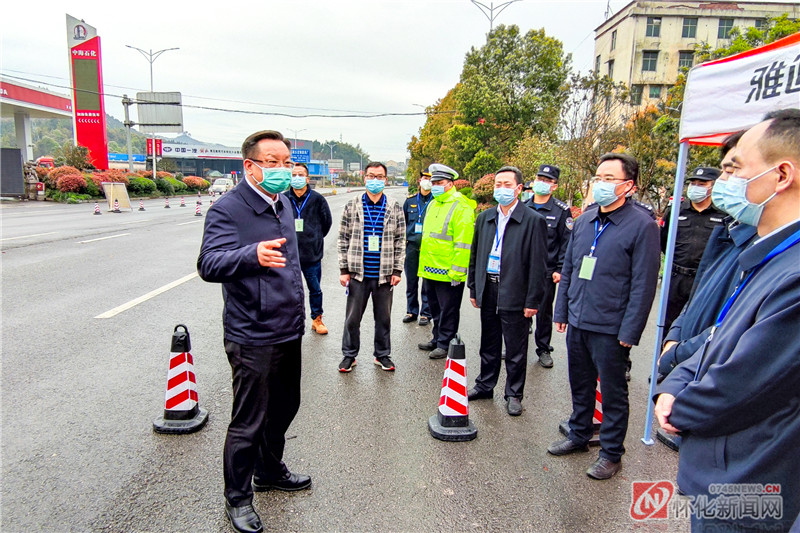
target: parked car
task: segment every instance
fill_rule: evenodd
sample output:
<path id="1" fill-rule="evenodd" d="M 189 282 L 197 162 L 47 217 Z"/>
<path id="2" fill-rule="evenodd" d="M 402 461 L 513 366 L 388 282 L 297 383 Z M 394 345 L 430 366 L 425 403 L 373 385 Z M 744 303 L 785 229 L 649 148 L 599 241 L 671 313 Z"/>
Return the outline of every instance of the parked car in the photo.
<path id="1" fill-rule="evenodd" d="M 225 178 L 217 178 L 213 183 L 209 190 L 212 192 L 221 194 L 229 191 L 234 188 L 233 180 Z"/>

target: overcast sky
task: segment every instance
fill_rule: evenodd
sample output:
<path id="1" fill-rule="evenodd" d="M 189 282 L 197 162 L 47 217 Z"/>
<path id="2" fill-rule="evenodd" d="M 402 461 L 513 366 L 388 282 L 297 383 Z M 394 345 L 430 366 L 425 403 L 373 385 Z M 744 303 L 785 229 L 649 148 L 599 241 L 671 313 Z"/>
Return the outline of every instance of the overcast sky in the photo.
<path id="1" fill-rule="evenodd" d="M 145 2 L 71 1 L 7 1 L 2 9 L 2 74 L 51 84 L 50 89 L 66 94 L 69 78 L 66 36 L 66 12 L 94 27 L 101 38 L 107 113 L 122 120 L 121 94 L 149 90 L 149 62 L 126 44 L 153 51 L 177 46 L 179 50 L 166 52 L 154 62 L 154 90 L 182 92 L 184 104 L 295 115 L 356 113 L 425 113 L 421 106 L 431 105 L 457 83 L 467 51 L 484 43 L 490 22 L 470 0 L 294 0 L 255 2 Z M 424 123 L 424 116 L 372 118 L 293 118 L 184 108 L 184 128 L 196 139 L 238 147 L 248 134 L 261 129 L 277 129 L 289 137 L 321 140 L 339 140 L 360 145 L 374 160 L 405 160 L 407 143 Z M 494 24 L 517 24 L 524 31 L 539 27 L 563 42 L 565 51 L 573 55 L 573 69 L 585 72 L 592 68 L 594 29 L 605 20 L 606 0 L 560 1 L 523 0 L 506 7 Z M 614 12 L 628 3 L 623 0 L 610 1 Z"/>

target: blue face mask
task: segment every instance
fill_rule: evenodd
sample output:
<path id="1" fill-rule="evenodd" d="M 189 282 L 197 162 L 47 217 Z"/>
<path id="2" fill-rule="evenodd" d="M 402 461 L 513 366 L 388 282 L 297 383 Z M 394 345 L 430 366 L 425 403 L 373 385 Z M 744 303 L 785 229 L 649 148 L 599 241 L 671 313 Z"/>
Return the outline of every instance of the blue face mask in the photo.
<path id="1" fill-rule="evenodd" d="M 551 184 L 543 181 L 535 180 L 532 185 L 533 193 L 540 196 L 546 196 L 551 194 Z"/>
<path id="2" fill-rule="evenodd" d="M 725 194 L 727 186 L 727 181 L 717 179 L 714 184 L 711 191 L 711 197 L 713 205 L 718 209 L 723 212 L 728 213 L 727 209 L 725 205 Z"/>
<path id="3" fill-rule="evenodd" d="M 735 219 L 744 224 L 757 227 L 765 205 L 776 196 L 777 191 L 759 204 L 754 204 L 749 201 L 746 196 L 748 184 L 753 181 L 775 170 L 778 167 L 773 167 L 750 179 L 737 177 L 732 175 L 727 181 L 724 196 L 724 202 L 727 212 Z"/>
<path id="4" fill-rule="evenodd" d="M 515 200 L 516 196 L 516 189 L 504 188 L 494 188 L 494 198 L 500 205 L 504 206 L 508 206 Z"/>
<path id="5" fill-rule="evenodd" d="M 297 176 L 292 176 L 290 184 L 292 188 L 297 190 L 302 189 L 307 185 L 306 181 L 306 177 L 301 175 L 295 175 Z"/>
<path id="6" fill-rule="evenodd" d="M 618 199 L 620 195 L 616 194 L 616 188 L 618 184 L 600 181 L 593 185 L 593 197 L 597 204 L 603 207 L 610 205 Z"/>
<path id="7" fill-rule="evenodd" d="M 704 201 L 708 197 L 709 193 L 708 189 L 706 187 L 698 185 L 689 185 L 687 189 L 687 195 L 688 199 L 692 202 L 699 203 Z"/>
<path id="8" fill-rule="evenodd" d="M 288 189 L 292 178 L 291 169 L 283 167 L 269 168 L 261 167 L 255 163 L 252 163 L 261 169 L 262 173 L 262 181 L 258 184 L 270 194 L 276 194 L 284 191 Z"/>
<path id="9" fill-rule="evenodd" d="M 375 194 L 381 193 L 384 189 L 385 185 L 385 181 L 378 179 L 366 179 L 366 188 L 370 193 Z"/>
<path id="10" fill-rule="evenodd" d="M 443 185 L 433 185 L 431 188 L 431 192 L 434 197 L 437 197 L 445 193 L 445 186 Z"/>

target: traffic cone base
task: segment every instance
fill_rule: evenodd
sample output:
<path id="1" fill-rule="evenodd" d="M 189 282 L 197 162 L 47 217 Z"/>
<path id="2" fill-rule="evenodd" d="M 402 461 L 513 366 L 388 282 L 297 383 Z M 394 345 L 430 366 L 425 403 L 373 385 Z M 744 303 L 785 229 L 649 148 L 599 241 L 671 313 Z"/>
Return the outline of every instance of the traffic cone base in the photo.
<path id="1" fill-rule="evenodd" d="M 600 382 L 598 377 L 596 389 L 596 396 L 595 407 L 593 417 L 593 435 L 588 444 L 591 446 L 600 446 L 599 433 L 603 418 L 602 407 L 602 395 L 600 387 Z M 559 430 L 565 437 L 569 435 L 570 429 L 569 424 L 569 420 L 563 420 L 559 425 Z"/>
<path id="2" fill-rule="evenodd" d="M 465 347 L 457 334 L 450 342 L 439 405 L 436 415 L 430 417 L 428 421 L 428 428 L 433 437 L 439 440 L 453 442 L 471 441 L 477 437 L 477 429 L 469 419 L 469 412 L 467 394 L 467 385 L 465 361 Z"/>

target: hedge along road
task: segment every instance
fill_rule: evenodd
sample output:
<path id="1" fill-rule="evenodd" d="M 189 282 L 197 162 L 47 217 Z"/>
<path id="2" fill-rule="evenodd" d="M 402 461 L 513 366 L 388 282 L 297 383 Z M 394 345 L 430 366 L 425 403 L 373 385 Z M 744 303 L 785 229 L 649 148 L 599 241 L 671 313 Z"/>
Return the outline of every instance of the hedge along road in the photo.
<path id="1" fill-rule="evenodd" d="M 163 201 L 145 201 L 147 211 L 116 214 L 91 215 L 93 204 L 47 206 L 19 205 L 1 207 L 3 239 L 2 363 L 3 481 L 1 530 L 229 531 L 222 509 L 221 451 L 230 411 L 230 370 L 222 348 L 221 288 L 193 276 L 205 218 L 194 218 L 194 207 L 163 209 Z M 354 193 L 328 197 L 335 224 L 326 240 L 323 279 L 325 319 L 332 333 L 322 338 L 310 332 L 304 337 L 303 401 L 287 442 L 286 461 L 290 468 L 313 476 L 313 489 L 296 494 L 258 493 L 254 503 L 270 529 L 278 531 L 450 531 L 454 530 L 613 531 L 630 528 L 631 482 L 635 480 L 674 480 L 678 457 L 661 445 L 646 447 L 639 442 L 644 415 L 653 323 L 633 353 L 632 412 L 623 472 L 608 482 L 594 482 L 584 475 L 595 453 L 556 458 L 546 455 L 547 444 L 559 438 L 557 423 L 569 413 L 570 403 L 563 335 L 554 337 L 556 367 L 546 371 L 530 360 L 523 416 L 513 419 L 504 412 L 501 377 L 495 400 L 472 404 L 470 416 L 478 428 L 478 438 L 470 443 L 442 443 L 429 437 L 426 423 L 438 404 L 444 362 L 429 360 L 415 345 L 428 338 L 429 328 L 399 322 L 405 312 L 404 282 L 395 289 L 392 340 L 396 373 L 383 372 L 371 363 L 372 318 L 368 309 L 362 324 L 361 364 L 349 375 L 338 374 L 345 298 L 336 266 L 336 233 L 343 205 Z M 171 335 L 179 322 L 190 329 L 201 406 L 209 410 L 209 424 L 198 433 L 182 436 L 154 435 L 151 421 L 162 413 Z M 478 372 L 479 317 L 464 298 L 461 329 L 467 348 L 469 385 Z M 686 521 L 636 524 L 642 530 L 683 531 Z M 175 285 L 105 319 L 94 318 L 180 280 Z M 402 201 L 405 190 L 391 189 L 389 195 Z"/>

